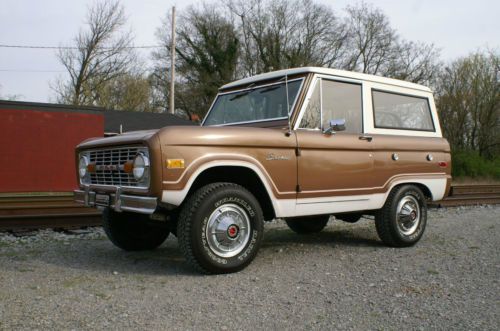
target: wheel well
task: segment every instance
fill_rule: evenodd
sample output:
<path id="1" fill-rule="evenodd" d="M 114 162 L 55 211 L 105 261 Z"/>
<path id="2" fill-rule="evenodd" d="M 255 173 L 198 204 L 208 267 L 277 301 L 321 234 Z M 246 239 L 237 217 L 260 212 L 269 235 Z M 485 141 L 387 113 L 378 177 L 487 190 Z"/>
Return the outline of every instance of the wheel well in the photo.
<path id="1" fill-rule="evenodd" d="M 394 188 L 399 187 L 405 185 L 413 185 L 418 187 L 422 192 L 427 200 L 432 200 L 432 194 L 430 190 L 426 185 L 419 183 L 415 183 L 409 182 L 411 183 L 404 183 L 396 185 Z"/>
<path id="2" fill-rule="evenodd" d="M 275 214 L 271 199 L 266 189 L 259 176 L 251 169 L 240 166 L 218 166 L 207 169 L 200 173 L 193 183 L 188 193 L 188 196 L 200 188 L 208 184 L 218 182 L 228 182 L 237 184 L 242 186 L 251 192 L 258 201 L 263 211 L 265 221 L 275 219 Z"/>

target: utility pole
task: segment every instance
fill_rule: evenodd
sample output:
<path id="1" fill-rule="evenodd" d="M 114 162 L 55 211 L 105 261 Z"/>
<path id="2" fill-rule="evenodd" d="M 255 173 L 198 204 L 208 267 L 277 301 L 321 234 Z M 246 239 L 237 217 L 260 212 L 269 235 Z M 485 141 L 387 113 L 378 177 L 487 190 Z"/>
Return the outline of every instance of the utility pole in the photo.
<path id="1" fill-rule="evenodd" d="M 175 29 L 176 31 L 175 12 L 175 6 L 173 6 L 172 9 L 172 22 L 171 45 L 171 68 L 170 95 L 170 101 L 169 110 L 171 114 L 175 114 L 175 103 L 174 96 L 175 90 L 174 92 L 175 86 L 175 44 L 176 34 Z"/>

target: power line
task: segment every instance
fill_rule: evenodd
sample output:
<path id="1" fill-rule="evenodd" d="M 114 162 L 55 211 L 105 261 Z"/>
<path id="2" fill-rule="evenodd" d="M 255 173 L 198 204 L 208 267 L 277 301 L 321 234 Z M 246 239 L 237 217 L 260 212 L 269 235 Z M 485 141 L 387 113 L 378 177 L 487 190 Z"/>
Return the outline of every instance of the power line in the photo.
<path id="1" fill-rule="evenodd" d="M 22 72 L 31 73 L 52 73 L 63 72 L 67 72 L 64 70 L 46 70 L 28 69 L 0 69 L 0 72 L 13 72 L 24 73 Z"/>
<path id="2" fill-rule="evenodd" d="M 67 46 L 50 46 L 28 45 L 16 45 L 0 44 L 0 48 L 6 48 L 29 49 L 36 49 L 59 50 L 73 50 L 84 49 L 83 47 Z M 141 46 L 127 46 L 122 48 L 131 49 L 146 49 L 161 48 L 164 46 L 158 45 L 145 45 Z M 102 49 L 110 49 L 110 47 L 99 47 Z"/>

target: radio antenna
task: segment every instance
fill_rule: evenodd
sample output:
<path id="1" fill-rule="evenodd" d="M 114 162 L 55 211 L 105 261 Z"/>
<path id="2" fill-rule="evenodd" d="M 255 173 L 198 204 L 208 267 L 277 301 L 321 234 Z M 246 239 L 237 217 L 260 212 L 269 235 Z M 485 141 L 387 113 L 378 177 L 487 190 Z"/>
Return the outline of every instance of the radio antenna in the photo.
<path id="1" fill-rule="evenodd" d="M 290 136 L 291 134 L 291 128 L 290 109 L 289 100 L 288 81 L 288 75 L 289 74 L 285 73 L 285 79 L 286 97 L 286 102 L 287 110 L 286 108 L 287 113 L 288 125 L 288 130 L 286 134 L 286 136 Z"/>

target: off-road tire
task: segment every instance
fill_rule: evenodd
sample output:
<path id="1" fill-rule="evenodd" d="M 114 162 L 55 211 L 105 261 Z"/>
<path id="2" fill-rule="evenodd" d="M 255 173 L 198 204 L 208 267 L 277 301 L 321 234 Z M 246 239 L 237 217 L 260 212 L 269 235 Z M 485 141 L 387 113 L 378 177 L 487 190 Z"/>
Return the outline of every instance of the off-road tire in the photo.
<path id="1" fill-rule="evenodd" d="M 340 220 L 349 223 L 355 223 L 359 221 L 361 219 L 362 215 L 361 213 L 350 213 L 348 214 L 343 214 L 336 216 L 335 217 Z"/>
<path id="2" fill-rule="evenodd" d="M 148 224 L 149 218 L 147 215 L 124 212 L 119 213 L 107 208 L 103 212 L 102 216 L 103 220 L 103 227 L 107 236 L 114 245 L 126 251 L 130 251 L 151 250 L 156 248 L 162 244 L 167 238 L 169 234 L 169 230 L 164 227 Z"/>
<path id="3" fill-rule="evenodd" d="M 290 229 L 298 234 L 308 234 L 321 232 L 324 229 L 328 222 L 330 217 L 329 215 L 321 215 L 323 216 L 303 217 L 299 218 L 295 218 L 285 219 L 286 223 Z"/>
<path id="4" fill-rule="evenodd" d="M 219 182 L 207 185 L 199 189 L 190 196 L 183 206 L 178 220 L 177 233 L 180 248 L 188 263 L 198 271 L 207 274 L 218 274 L 235 272 L 243 269 L 255 258 L 263 238 L 263 212 L 256 198 L 242 186 L 232 183 Z M 208 230 L 215 212 L 228 206 L 234 206 L 246 214 L 249 229 L 247 231 L 247 243 L 244 239 L 240 247 L 241 251 L 233 256 L 226 257 L 219 254 L 211 245 Z"/>
<path id="5" fill-rule="evenodd" d="M 382 242 L 389 246 L 396 247 L 408 247 L 417 243 L 423 235 L 426 226 L 427 218 L 427 206 L 424 194 L 417 186 L 411 185 L 403 185 L 395 188 L 391 191 L 383 207 L 375 215 L 375 223 L 377 232 Z M 407 234 L 403 233 L 400 226 L 398 226 L 398 218 L 397 214 L 398 204 L 404 199 L 408 199 L 407 197 L 417 203 L 419 208 L 419 220 L 415 230 Z"/>

